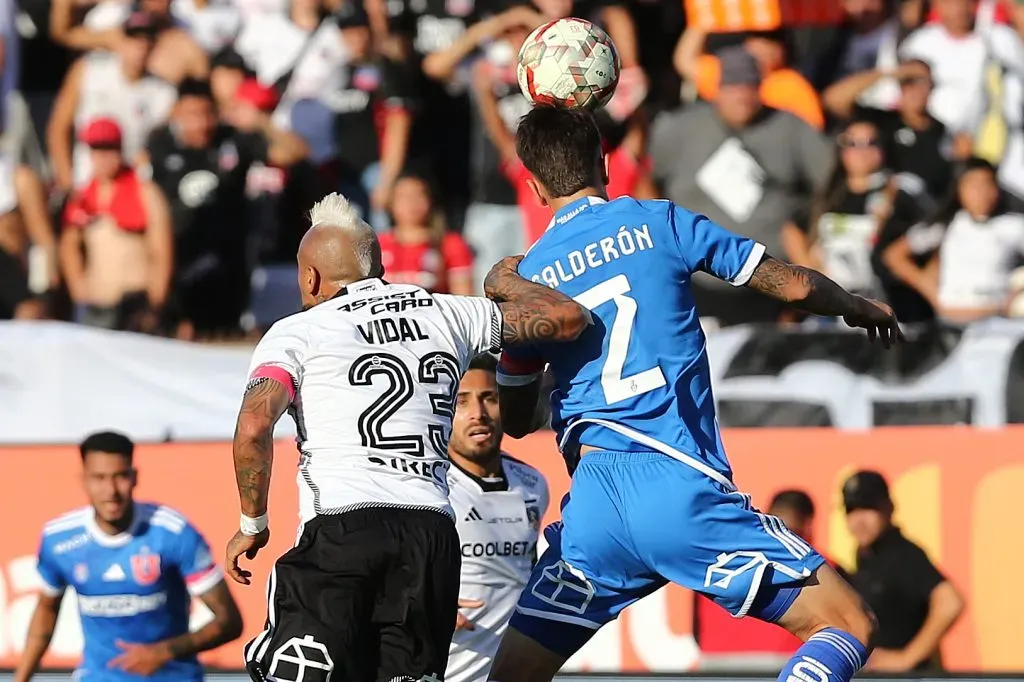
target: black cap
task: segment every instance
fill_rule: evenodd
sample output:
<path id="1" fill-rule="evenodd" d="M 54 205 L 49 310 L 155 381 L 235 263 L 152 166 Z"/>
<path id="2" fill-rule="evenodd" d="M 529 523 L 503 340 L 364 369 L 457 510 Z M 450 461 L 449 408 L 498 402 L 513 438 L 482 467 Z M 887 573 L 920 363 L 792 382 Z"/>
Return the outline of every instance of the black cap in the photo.
<path id="1" fill-rule="evenodd" d="M 888 485 L 884 477 L 878 471 L 862 470 L 852 475 L 844 484 L 842 490 L 844 506 L 848 512 L 860 509 L 869 509 L 879 511 L 888 511 L 892 505 Z"/>
<path id="2" fill-rule="evenodd" d="M 244 58 L 232 47 L 228 46 L 215 53 L 210 59 L 210 68 L 226 68 L 241 71 L 247 74 L 252 74 Z"/>
<path id="3" fill-rule="evenodd" d="M 362 0 L 344 0 L 333 15 L 336 23 L 340 29 L 351 28 L 361 28 L 370 26 L 369 17 L 363 6 Z"/>

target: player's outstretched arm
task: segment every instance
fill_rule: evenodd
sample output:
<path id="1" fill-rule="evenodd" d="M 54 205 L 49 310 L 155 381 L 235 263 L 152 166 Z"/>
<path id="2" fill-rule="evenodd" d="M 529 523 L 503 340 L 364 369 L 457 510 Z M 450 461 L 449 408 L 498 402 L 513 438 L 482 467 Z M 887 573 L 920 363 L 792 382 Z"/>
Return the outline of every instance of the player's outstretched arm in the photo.
<path id="1" fill-rule="evenodd" d="M 259 517 L 266 513 L 273 456 L 273 431 L 277 422 L 286 411 L 292 397 L 285 385 L 273 379 L 260 377 L 251 381 L 245 393 L 236 424 L 233 441 L 233 454 L 237 485 L 242 513 L 251 517 Z"/>
<path id="2" fill-rule="evenodd" d="M 41 594 L 34 611 L 30 624 L 24 650 L 13 677 L 15 682 L 28 682 L 36 671 L 52 640 L 62 599 L 63 591 L 55 595 Z"/>
<path id="3" fill-rule="evenodd" d="M 806 312 L 823 316 L 842 317 L 848 325 L 866 329 L 871 342 L 877 336 L 886 348 L 903 339 L 896 316 L 887 304 L 851 294 L 820 272 L 809 268 L 789 264 L 765 254 L 746 285 L 751 288 Z"/>
<path id="4" fill-rule="evenodd" d="M 513 256 L 502 259 L 492 268 L 485 279 L 484 286 L 487 297 L 498 303 L 503 316 L 502 345 L 509 345 L 536 342 L 566 342 L 576 340 L 591 322 L 590 312 L 564 294 L 546 286 L 529 281 L 519 275 L 517 268 L 523 256 Z"/>

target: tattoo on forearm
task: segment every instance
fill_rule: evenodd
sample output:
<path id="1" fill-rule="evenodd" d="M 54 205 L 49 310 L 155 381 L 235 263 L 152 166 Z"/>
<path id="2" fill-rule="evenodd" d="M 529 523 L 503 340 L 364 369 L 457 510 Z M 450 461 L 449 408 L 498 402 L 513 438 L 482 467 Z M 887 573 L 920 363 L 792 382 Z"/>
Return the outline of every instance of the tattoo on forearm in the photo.
<path id="1" fill-rule="evenodd" d="M 252 515 L 263 514 L 266 510 L 273 456 L 273 429 L 277 421 L 287 408 L 289 400 L 288 393 L 280 383 L 272 380 L 256 379 L 251 382 L 244 396 L 233 441 L 233 450 L 236 479 L 241 505 L 245 512 Z"/>
<path id="2" fill-rule="evenodd" d="M 500 304 L 503 317 L 502 340 L 503 345 L 541 341 L 565 341 L 575 339 L 588 323 L 584 310 L 567 296 L 556 290 L 524 279 L 513 268 L 494 267 L 486 278 L 484 285 L 486 295 Z"/>
<path id="3" fill-rule="evenodd" d="M 843 316 L 853 312 L 858 299 L 823 274 L 813 269 L 788 264 L 768 256 L 756 268 L 748 284 L 750 288 L 787 303 L 813 314 L 828 316 Z"/>

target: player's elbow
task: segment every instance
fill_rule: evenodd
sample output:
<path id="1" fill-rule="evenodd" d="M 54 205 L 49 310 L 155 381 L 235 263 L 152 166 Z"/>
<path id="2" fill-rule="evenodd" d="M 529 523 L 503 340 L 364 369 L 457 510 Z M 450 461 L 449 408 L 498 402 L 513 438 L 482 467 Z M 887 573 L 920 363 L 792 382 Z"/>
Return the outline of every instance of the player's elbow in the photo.
<path id="1" fill-rule="evenodd" d="M 223 617 L 220 624 L 221 634 L 224 642 L 230 642 L 240 638 L 243 632 L 243 621 L 241 615 L 236 607 Z"/>
<path id="2" fill-rule="evenodd" d="M 575 341 L 592 323 L 592 317 L 589 310 L 574 301 L 568 301 L 562 304 L 562 315 L 563 323 L 556 332 L 554 340 L 564 342 Z"/>
<path id="3" fill-rule="evenodd" d="M 255 413 L 246 411 L 239 414 L 236 426 L 234 439 L 235 443 L 261 441 L 267 438 L 267 436 L 273 432 L 274 423 L 264 414 Z"/>

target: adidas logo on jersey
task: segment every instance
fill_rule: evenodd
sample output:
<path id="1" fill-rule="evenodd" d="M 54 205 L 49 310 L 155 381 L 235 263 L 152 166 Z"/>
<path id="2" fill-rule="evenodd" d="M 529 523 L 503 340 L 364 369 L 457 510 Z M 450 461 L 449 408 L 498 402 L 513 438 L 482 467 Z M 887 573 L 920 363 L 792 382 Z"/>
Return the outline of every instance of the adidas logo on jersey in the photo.
<path id="1" fill-rule="evenodd" d="M 476 507 L 472 507 L 464 520 L 468 522 L 469 521 L 479 521 L 483 520 L 481 514 L 474 508 Z"/>
<path id="2" fill-rule="evenodd" d="M 106 582 L 124 581 L 127 577 L 123 568 L 118 564 L 112 564 L 102 575 L 102 580 Z"/>

